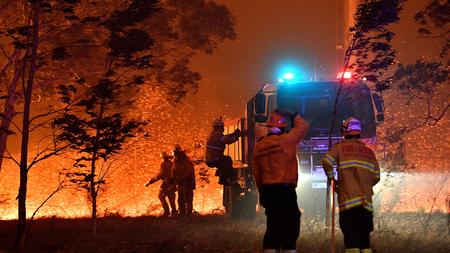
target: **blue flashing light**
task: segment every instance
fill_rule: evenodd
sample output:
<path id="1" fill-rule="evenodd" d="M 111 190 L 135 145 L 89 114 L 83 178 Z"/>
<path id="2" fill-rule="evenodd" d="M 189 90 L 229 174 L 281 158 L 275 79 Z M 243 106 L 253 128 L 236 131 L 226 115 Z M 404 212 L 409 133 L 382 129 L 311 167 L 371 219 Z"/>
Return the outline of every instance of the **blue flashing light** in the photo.
<path id="1" fill-rule="evenodd" d="M 278 83 L 283 84 L 289 84 L 302 82 L 304 80 L 304 76 L 301 73 L 303 72 L 299 64 L 294 61 L 284 61 L 278 68 L 277 66 L 276 75 L 276 80 L 278 80 Z"/>
<path id="2" fill-rule="evenodd" d="M 293 80 L 295 79 L 295 75 L 293 73 L 289 72 L 288 72 L 283 75 L 283 79 L 288 80 Z"/>
<path id="3" fill-rule="evenodd" d="M 293 83 L 301 81 L 300 75 L 296 73 L 295 75 L 293 72 L 287 72 L 283 74 L 282 73 L 282 77 L 278 78 L 278 82 L 281 83 Z"/>

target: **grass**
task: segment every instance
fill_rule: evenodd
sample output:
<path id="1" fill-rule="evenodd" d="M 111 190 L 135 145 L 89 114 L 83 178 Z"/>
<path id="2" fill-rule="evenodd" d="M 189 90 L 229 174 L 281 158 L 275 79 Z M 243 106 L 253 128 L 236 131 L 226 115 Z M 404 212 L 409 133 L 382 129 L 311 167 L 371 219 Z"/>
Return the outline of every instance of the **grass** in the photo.
<path id="1" fill-rule="evenodd" d="M 196 216 L 191 219 L 181 218 L 160 218 L 151 216 L 134 218 L 122 217 L 107 217 L 99 219 L 98 228 L 98 237 L 94 240 L 91 236 L 90 219 L 69 219 L 49 218 L 36 220 L 28 237 L 27 246 L 27 252 L 120 252 L 124 253 L 159 252 L 261 252 L 262 239 L 265 228 L 265 216 L 260 213 L 255 220 L 233 221 L 228 219 L 224 216 Z M 373 236 L 373 244 L 376 252 L 389 253 L 399 252 L 410 253 L 446 253 L 450 252 L 450 232 L 448 228 L 446 214 L 437 213 L 432 215 L 426 231 L 424 229 L 428 214 L 418 213 L 412 214 L 385 214 L 376 218 Z M 301 233 L 298 243 L 298 252 L 327 252 L 327 235 L 323 227 L 324 222 L 322 217 L 303 215 L 301 226 Z M 12 252 L 16 221 L 0 221 L 0 252 Z M 337 236 L 337 252 L 343 252 L 342 236 L 338 229 Z"/>

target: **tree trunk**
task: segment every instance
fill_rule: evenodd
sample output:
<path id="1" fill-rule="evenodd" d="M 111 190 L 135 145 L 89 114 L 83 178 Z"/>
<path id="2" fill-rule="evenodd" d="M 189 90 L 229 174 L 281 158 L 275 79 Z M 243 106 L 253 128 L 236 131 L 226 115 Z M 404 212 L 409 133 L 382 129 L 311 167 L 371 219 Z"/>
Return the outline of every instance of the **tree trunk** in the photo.
<path id="1" fill-rule="evenodd" d="M 94 145 L 94 149 L 91 162 L 90 183 L 90 191 L 92 203 L 92 218 L 91 216 L 92 224 L 92 230 L 94 238 L 96 238 L 97 234 L 96 224 L 97 220 L 97 208 L 96 210 L 97 202 L 97 193 L 96 186 L 98 190 L 97 182 L 96 184 L 95 179 L 95 173 L 96 167 L 97 151 L 99 147 L 98 148 L 97 142 L 100 137 L 100 132 L 101 130 L 97 128 L 96 131 L 96 142 Z M 102 120 L 105 107 L 104 100 L 102 99 L 100 104 L 100 108 L 98 118 L 100 120 Z"/>
<path id="2" fill-rule="evenodd" d="M 18 253 L 19 252 L 24 252 L 24 245 L 26 234 L 25 235 L 26 227 L 26 205 L 28 162 L 29 127 L 30 125 L 30 110 L 33 86 L 34 77 L 36 69 L 36 58 L 38 45 L 39 19 L 39 1 L 35 1 L 33 8 L 33 32 L 32 36 L 33 41 L 30 58 L 29 73 L 24 92 L 24 106 L 23 123 L 21 149 L 20 170 L 20 183 L 18 197 L 18 223 L 16 243 Z M 22 64 L 26 65 L 26 59 Z"/>
<path id="3" fill-rule="evenodd" d="M 97 234 L 96 226 L 97 208 L 96 210 L 97 202 L 97 194 L 95 180 L 95 174 L 96 152 L 94 151 L 92 158 L 91 164 L 90 181 L 90 192 L 92 204 L 91 219 L 92 225 L 92 229 L 93 237 L 96 238 Z"/>
<path id="4" fill-rule="evenodd" d="M 4 115 L 2 119 L 1 125 L 0 136 L 0 171 L 1 171 L 4 154 L 6 150 L 7 139 L 8 135 L 7 131 L 9 130 L 12 121 L 15 114 L 14 106 L 15 100 L 15 96 L 17 85 L 19 78 L 19 72 L 16 67 L 14 75 L 8 87 L 8 92 L 7 97 L 5 100 L 4 111 Z"/>

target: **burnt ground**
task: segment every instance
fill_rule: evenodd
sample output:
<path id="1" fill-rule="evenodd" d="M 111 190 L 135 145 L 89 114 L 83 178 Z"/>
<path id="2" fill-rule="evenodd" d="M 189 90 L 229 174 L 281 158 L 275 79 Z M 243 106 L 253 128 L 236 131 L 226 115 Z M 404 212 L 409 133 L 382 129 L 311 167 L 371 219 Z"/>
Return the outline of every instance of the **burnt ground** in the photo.
<path id="1" fill-rule="evenodd" d="M 133 218 L 123 217 L 113 215 L 99 219 L 97 238 L 92 238 L 90 219 L 71 219 L 47 218 L 34 221 L 27 242 L 27 252 L 130 252 L 253 252 L 261 252 L 261 246 L 265 225 L 265 216 L 259 213 L 256 219 L 239 221 L 230 220 L 223 216 L 196 216 L 191 219 L 183 218 L 163 218 L 150 216 Z M 384 214 L 375 218 L 375 230 L 372 236 L 373 246 L 376 252 L 389 253 L 399 252 L 410 253 L 450 253 L 450 233 L 447 214 L 437 213 L 431 215 L 429 220 L 427 213 L 411 213 L 409 214 Z M 301 233 L 298 243 L 298 252 L 328 252 L 327 239 L 327 234 L 324 229 L 324 218 L 302 215 Z M 0 252 L 12 252 L 16 226 L 16 221 L 0 221 Z M 342 234 L 337 230 L 337 252 L 343 252 Z"/>

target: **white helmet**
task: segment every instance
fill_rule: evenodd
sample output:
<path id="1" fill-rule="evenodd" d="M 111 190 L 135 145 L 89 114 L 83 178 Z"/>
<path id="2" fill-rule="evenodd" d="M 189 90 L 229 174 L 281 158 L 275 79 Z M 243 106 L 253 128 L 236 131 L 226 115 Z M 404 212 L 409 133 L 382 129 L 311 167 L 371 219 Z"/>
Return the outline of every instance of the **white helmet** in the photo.
<path id="1" fill-rule="evenodd" d="M 351 117 L 349 117 L 342 123 L 341 128 L 345 135 L 360 135 L 362 130 L 361 123 L 358 119 Z"/>

